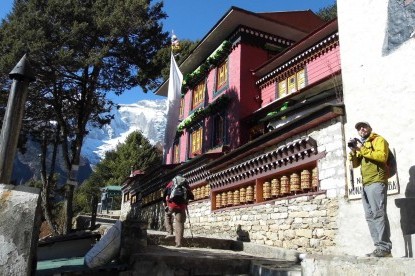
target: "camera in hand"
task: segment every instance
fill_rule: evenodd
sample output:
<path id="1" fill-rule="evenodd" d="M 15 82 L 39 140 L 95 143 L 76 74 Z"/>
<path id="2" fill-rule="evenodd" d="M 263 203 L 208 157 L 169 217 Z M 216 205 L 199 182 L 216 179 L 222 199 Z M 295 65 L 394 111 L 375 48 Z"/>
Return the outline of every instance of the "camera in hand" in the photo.
<path id="1" fill-rule="evenodd" d="M 357 142 L 359 142 L 361 141 L 357 138 L 354 138 L 350 139 L 348 143 L 347 142 L 347 146 L 350 148 L 354 148 L 357 147 Z"/>

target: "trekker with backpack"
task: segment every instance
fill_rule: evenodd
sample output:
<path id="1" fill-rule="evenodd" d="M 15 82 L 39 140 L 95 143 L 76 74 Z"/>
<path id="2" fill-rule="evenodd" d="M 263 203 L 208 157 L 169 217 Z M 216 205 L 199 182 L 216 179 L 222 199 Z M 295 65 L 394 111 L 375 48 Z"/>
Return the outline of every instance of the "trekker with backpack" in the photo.
<path id="1" fill-rule="evenodd" d="M 169 182 L 164 190 L 163 197 L 163 205 L 165 209 L 165 226 L 168 233 L 166 237 L 173 236 L 173 219 L 175 223 L 174 225 L 175 239 L 176 247 L 181 247 L 184 233 L 184 224 L 186 220 L 186 213 L 188 201 L 194 199 L 194 196 L 186 179 L 182 175 L 177 175 L 173 180 Z"/>
<path id="2" fill-rule="evenodd" d="M 348 146 L 351 150 L 349 158 L 352 162 L 354 168 L 361 166 L 362 186 L 363 184 L 362 195 L 362 201 L 366 219 L 375 248 L 376 249 L 372 252 L 365 255 L 369 257 L 392 257 L 391 253 L 392 245 L 390 238 L 390 227 L 387 212 L 387 191 L 388 179 L 390 175 L 388 168 L 388 155 L 393 156 L 389 149 L 388 142 L 381 136 L 373 132 L 369 123 L 365 122 L 358 122 L 355 126 L 361 139 L 354 138 L 348 142 Z"/>

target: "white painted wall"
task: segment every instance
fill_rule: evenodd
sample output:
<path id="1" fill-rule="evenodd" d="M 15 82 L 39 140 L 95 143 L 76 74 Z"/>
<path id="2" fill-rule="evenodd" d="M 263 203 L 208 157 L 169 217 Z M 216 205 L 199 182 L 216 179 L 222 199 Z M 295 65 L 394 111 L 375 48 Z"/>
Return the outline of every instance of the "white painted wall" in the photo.
<path id="1" fill-rule="evenodd" d="M 405 197 L 405 191 L 409 178 L 409 168 L 415 165 L 415 73 L 413 66 L 415 59 L 415 38 L 410 39 L 392 52 L 386 55 L 382 51 L 387 28 L 388 16 L 388 0 L 337 0 L 344 95 L 347 115 L 347 121 L 345 125 L 345 133 L 346 139 L 358 136 L 354 127 L 355 122 L 362 120 L 370 122 L 374 131 L 385 137 L 396 151 L 400 184 L 400 195 L 388 196 L 388 211 L 391 227 L 394 257 L 401 257 L 405 254 L 404 245 L 400 223 L 400 211 L 395 204 L 395 199 Z M 353 255 L 362 255 L 373 250 L 372 244 L 368 228 L 365 222 L 361 200 L 349 202 L 344 201 L 340 210 L 339 225 L 340 234 L 337 241 L 337 249 L 341 252 Z M 402 24 L 410 24 L 405 19 Z M 403 3 L 404 1 L 389 0 Z"/>

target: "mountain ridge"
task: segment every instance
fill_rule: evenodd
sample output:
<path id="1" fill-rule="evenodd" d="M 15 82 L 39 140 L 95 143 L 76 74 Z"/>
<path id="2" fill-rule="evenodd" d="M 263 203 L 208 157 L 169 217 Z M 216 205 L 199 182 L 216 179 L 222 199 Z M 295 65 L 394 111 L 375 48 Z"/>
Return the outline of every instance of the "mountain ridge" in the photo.
<path id="1" fill-rule="evenodd" d="M 124 143 L 128 135 L 132 132 L 138 130 L 154 145 L 159 142 L 163 143 L 167 117 L 167 100 L 142 100 L 135 103 L 127 104 L 119 104 L 119 109 L 115 108 L 110 112 L 114 117 L 110 124 L 106 125 L 101 128 L 95 127 L 88 127 L 89 134 L 85 137 L 81 152 L 81 162 L 78 177 L 78 183 L 82 183 L 92 173 L 94 166 L 104 158 L 107 151 L 114 150 L 118 144 Z M 27 150 L 25 154 L 18 153 L 14 161 L 12 176 L 12 182 L 19 185 L 24 184 L 32 179 L 36 180 L 40 180 L 40 162 L 39 158 L 40 150 L 40 146 L 34 141 L 28 140 Z M 62 158 L 58 157 L 56 172 L 60 174 L 58 182 L 61 185 L 66 182 L 66 176 Z"/>
<path id="2" fill-rule="evenodd" d="M 130 104 L 120 104 L 118 109 L 110 111 L 114 118 L 110 124 L 105 126 L 101 129 L 97 128 L 91 128 L 88 134 L 84 140 L 82 151 L 82 155 L 86 157 L 94 166 L 96 164 L 105 157 L 105 152 L 115 149 L 118 144 L 123 143 L 129 134 L 134 131 L 138 130 L 154 145 L 158 142 L 163 142 L 164 138 L 164 131 L 166 126 L 167 106 L 166 100 L 143 100 Z"/>

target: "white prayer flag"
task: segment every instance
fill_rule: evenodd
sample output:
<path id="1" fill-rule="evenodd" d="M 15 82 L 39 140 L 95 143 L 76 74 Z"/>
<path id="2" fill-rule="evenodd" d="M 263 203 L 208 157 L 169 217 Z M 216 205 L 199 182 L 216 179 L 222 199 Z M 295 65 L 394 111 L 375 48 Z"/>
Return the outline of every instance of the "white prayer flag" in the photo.
<path id="1" fill-rule="evenodd" d="M 164 160 L 166 160 L 166 156 L 173 144 L 176 132 L 179 119 L 180 106 L 181 96 L 181 89 L 183 78 L 183 76 L 178 67 L 174 58 L 173 52 L 171 54 L 171 60 L 169 80 L 168 89 L 168 101 L 167 122 L 165 131 L 164 156 Z"/>

